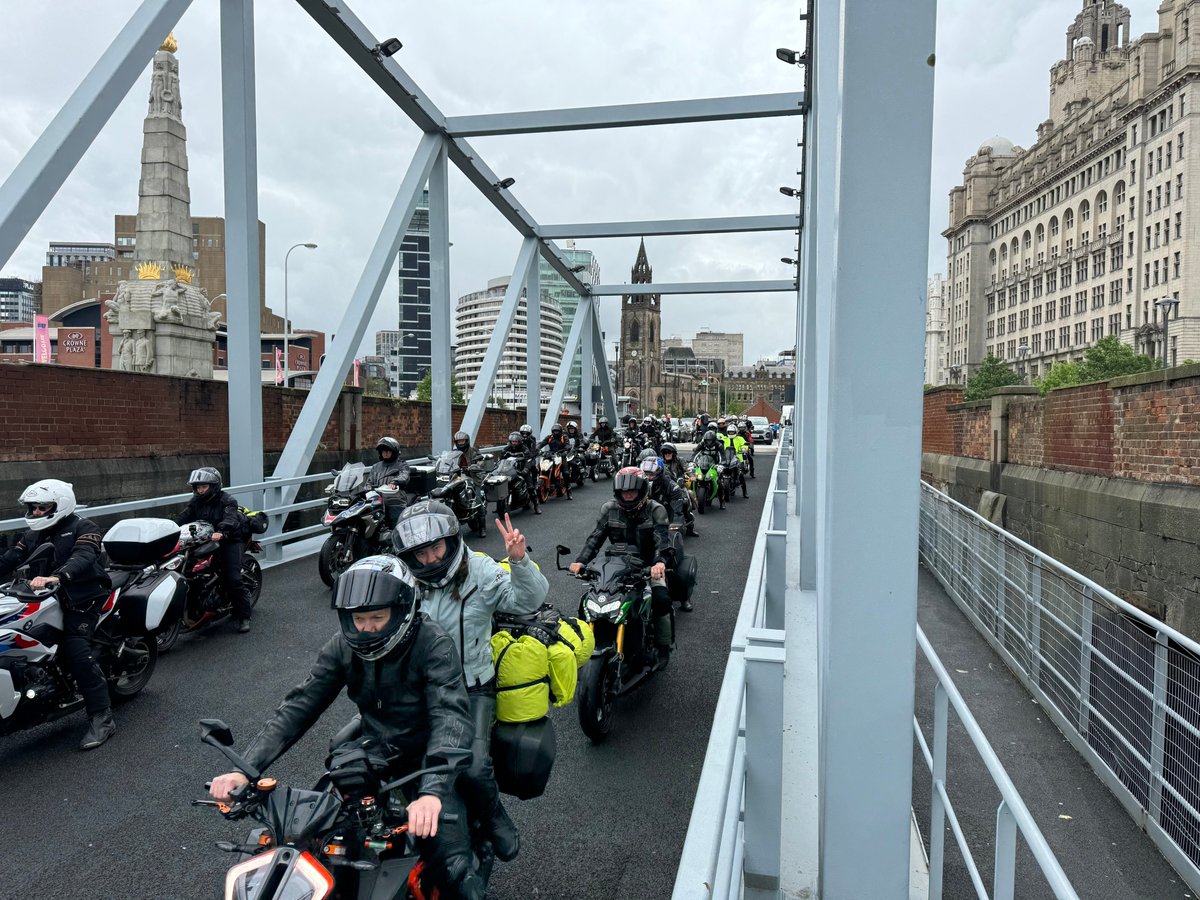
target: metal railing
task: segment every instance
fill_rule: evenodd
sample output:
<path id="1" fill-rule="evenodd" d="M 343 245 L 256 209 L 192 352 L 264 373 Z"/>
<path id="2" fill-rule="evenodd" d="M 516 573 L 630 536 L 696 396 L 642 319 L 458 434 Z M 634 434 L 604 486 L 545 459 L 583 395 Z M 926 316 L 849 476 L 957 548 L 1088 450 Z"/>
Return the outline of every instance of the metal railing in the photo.
<path id="1" fill-rule="evenodd" d="M 942 900 L 945 825 L 948 820 L 978 897 L 987 900 L 1012 900 L 1015 894 L 1016 836 L 1019 829 L 1057 900 L 1072 900 L 1078 896 L 993 749 L 919 625 L 917 643 L 935 674 L 933 746 L 928 745 L 915 715 L 912 727 L 932 777 L 931 813 L 929 831 L 929 899 Z M 949 711 L 952 707 L 1002 797 L 997 809 L 993 890 L 989 895 L 947 791 L 947 741 L 949 730 Z"/>
<path id="2" fill-rule="evenodd" d="M 919 555 L 929 570 L 1046 711 L 1050 717 L 1194 891 L 1200 888 L 1200 661 L 1200 645 L 929 486 L 922 483 Z"/>
<path id="3" fill-rule="evenodd" d="M 783 430 L 758 530 L 705 757 L 673 892 L 675 900 L 742 897 L 744 888 L 779 886 L 780 857 L 784 653 L 783 649 L 784 547 L 788 470 L 791 460 L 791 428 Z"/>

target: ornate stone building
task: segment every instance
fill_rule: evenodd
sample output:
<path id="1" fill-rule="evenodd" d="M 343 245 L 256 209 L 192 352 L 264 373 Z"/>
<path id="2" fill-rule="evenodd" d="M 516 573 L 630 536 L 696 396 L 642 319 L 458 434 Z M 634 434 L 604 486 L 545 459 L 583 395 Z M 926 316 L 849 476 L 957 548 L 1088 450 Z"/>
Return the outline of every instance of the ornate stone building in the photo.
<path id="1" fill-rule="evenodd" d="M 951 381 L 964 380 L 989 352 L 1026 368 L 1035 379 L 1056 362 L 1077 359 L 1099 338 L 1112 334 L 1142 352 L 1162 357 L 1165 330 L 1170 363 L 1200 357 L 1200 270 L 1195 249 L 1200 232 L 1200 158 L 1195 151 L 1200 132 L 1196 111 L 1196 84 L 1200 74 L 1200 35 L 1191 35 L 1191 18 L 1200 26 L 1200 0 L 1163 0 L 1157 30 L 1130 41 L 1130 12 L 1112 0 L 1086 0 L 1066 35 L 1066 57 L 1050 69 L 1049 117 L 1037 126 L 1037 141 L 1026 150 L 1001 137 L 989 138 L 966 163 L 963 183 L 950 191 L 946 304 L 949 313 L 946 373 Z"/>

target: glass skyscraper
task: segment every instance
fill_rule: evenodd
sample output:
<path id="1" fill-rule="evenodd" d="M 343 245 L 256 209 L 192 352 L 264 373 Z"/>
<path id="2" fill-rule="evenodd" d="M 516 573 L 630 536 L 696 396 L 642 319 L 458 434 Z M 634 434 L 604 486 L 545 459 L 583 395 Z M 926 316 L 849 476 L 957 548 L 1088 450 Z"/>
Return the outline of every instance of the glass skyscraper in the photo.
<path id="1" fill-rule="evenodd" d="M 402 242 L 398 258 L 399 274 L 399 316 L 397 334 L 387 352 L 388 376 L 392 392 L 401 398 L 408 397 L 431 367 L 429 202 L 427 189 L 423 194 Z"/>
<path id="2" fill-rule="evenodd" d="M 553 300 L 561 307 L 563 321 L 562 325 L 564 341 L 569 335 L 580 297 L 567 283 L 559 273 L 550 266 L 545 259 L 539 257 L 539 275 L 542 301 Z M 594 285 L 599 283 L 600 273 L 599 265 L 592 251 L 576 249 L 573 241 L 568 241 L 561 254 L 571 267 L 583 266 L 576 276 L 586 284 Z M 579 397 L 581 381 L 581 358 L 578 349 L 572 359 L 566 394 Z"/>

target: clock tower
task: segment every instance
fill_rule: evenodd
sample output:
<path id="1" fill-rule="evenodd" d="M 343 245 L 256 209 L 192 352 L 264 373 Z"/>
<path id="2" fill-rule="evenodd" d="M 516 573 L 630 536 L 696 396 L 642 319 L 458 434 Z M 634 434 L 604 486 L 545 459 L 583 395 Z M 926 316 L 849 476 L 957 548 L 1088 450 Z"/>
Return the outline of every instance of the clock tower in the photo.
<path id="1" fill-rule="evenodd" d="M 648 414 L 663 405 L 661 342 L 661 297 L 657 294 L 638 294 L 622 296 L 620 354 L 619 358 L 620 390 L 625 394 L 638 400 L 638 415 Z M 652 269 L 649 263 L 643 238 L 631 274 L 631 283 L 636 284 L 652 284 Z"/>

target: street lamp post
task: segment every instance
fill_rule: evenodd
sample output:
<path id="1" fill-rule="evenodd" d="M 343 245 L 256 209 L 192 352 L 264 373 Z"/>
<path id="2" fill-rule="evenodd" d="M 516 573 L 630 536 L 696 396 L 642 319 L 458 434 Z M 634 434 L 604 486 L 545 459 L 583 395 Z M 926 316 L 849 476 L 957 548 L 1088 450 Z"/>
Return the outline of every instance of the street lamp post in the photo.
<path id="1" fill-rule="evenodd" d="M 1017 348 L 1018 357 L 1020 361 L 1021 369 L 1020 373 L 1022 378 L 1022 384 L 1026 384 L 1027 369 L 1026 358 L 1030 352 L 1030 348 L 1027 340 L 1022 339 Z"/>
<path id="2" fill-rule="evenodd" d="M 285 254 L 284 279 L 284 315 L 283 380 L 284 386 L 288 386 L 289 350 L 289 343 L 290 323 L 288 307 L 288 260 L 292 251 L 300 246 L 309 249 L 317 249 L 317 244 L 310 242 L 301 242 L 291 246 Z"/>
<path id="3" fill-rule="evenodd" d="M 1171 296 L 1165 296 L 1155 301 L 1155 305 L 1160 307 L 1162 316 L 1162 359 L 1164 369 L 1169 367 L 1168 330 L 1168 322 L 1173 308 L 1178 306 L 1179 300 Z"/>

